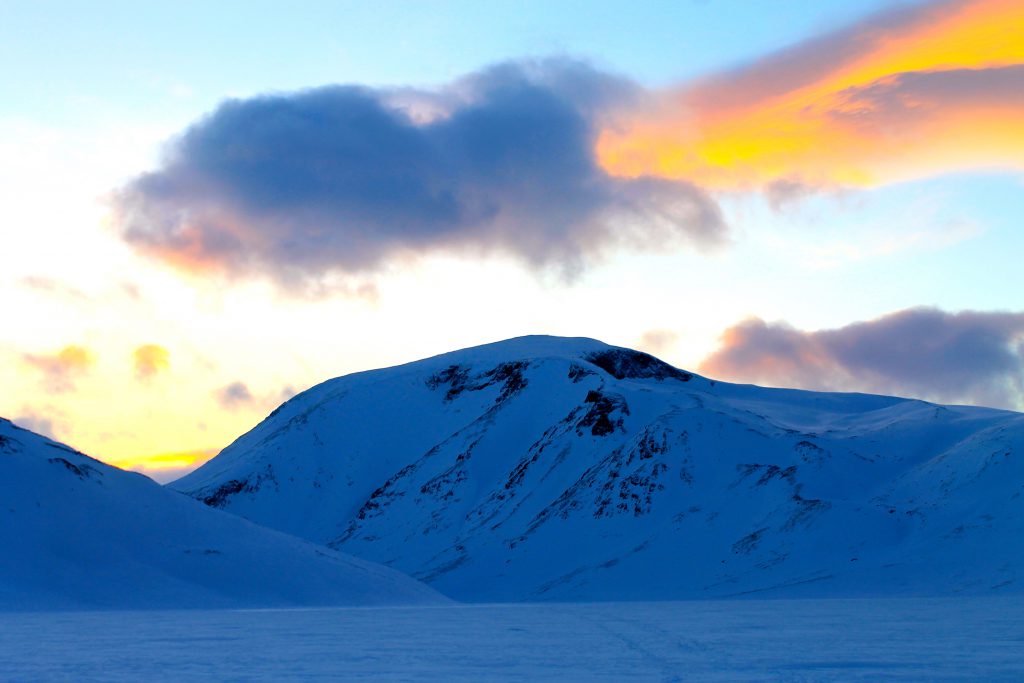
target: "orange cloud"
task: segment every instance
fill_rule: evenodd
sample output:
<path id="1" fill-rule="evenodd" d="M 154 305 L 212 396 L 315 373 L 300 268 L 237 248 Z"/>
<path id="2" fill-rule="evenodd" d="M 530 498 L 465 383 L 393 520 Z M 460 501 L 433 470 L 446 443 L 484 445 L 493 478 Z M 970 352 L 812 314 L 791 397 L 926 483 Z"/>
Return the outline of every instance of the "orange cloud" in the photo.
<path id="1" fill-rule="evenodd" d="M 147 344 L 137 347 L 133 353 L 134 366 L 136 378 L 140 380 L 148 380 L 160 372 L 169 368 L 169 352 L 164 348 L 155 344 Z"/>
<path id="2" fill-rule="evenodd" d="M 23 360 L 26 364 L 43 372 L 44 378 L 44 386 L 49 393 L 61 393 L 73 390 L 76 379 L 87 373 L 94 363 L 94 357 L 88 349 L 77 345 L 68 345 L 55 354 L 24 354 Z"/>
<path id="3" fill-rule="evenodd" d="M 983 168 L 1024 168 L 1024 13 L 1024 4 L 1014 0 L 950 0 L 881 14 L 847 29 L 800 44 L 743 68 L 659 97 L 651 104 L 607 126 L 598 137 L 597 152 L 601 165 L 612 174 L 629 177 L 648 175 L 690 180 L 717 190 L 759 189 L 781 181 L 816 186 L 871 186 L 956 170 Z"/>

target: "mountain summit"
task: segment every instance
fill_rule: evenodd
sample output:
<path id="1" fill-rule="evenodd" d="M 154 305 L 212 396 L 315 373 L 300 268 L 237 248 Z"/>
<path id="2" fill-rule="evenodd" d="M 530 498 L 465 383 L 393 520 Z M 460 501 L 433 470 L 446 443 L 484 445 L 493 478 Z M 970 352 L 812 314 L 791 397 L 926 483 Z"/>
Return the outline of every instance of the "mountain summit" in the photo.
<path id="1" fill-rule="evenodd" d="M 455 598 L 473 600 L 594 600 L 761 596 L 918 595 L 1020 591 L 1024 552 L 1024 415 L 992 409 L 944 406 L 893 397 L 770 389 L 717 382 L 675 368 L 649 355 L 587 339 L 525 337 L 330 380 L 294 397 L 203 467 L 170 485 L 206 503 L 263 524 L 407 572 Z"/>

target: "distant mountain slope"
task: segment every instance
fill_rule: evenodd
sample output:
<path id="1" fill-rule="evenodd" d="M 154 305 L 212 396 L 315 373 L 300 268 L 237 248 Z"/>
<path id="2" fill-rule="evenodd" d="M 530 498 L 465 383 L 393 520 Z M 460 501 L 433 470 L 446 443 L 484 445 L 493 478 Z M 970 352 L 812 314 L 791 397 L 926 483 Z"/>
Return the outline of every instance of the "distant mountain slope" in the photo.
<path id="1" fill-rule="evenodd" d="M 718 383 L 671 367 L 651 356 L 585 339 L 526 337 L 328 381 L 291 399 L 202 468 L 171 485 L 201 500 L 259 522 L 408 572 L 455 598 L 475 600 L 659 599 L 742 595 L 906 595 L 1019 591 L 1024 587 L 1024 414 L 987 409 L 943 406 L 890 397 L 781 390 Z"/>
<path id="2" fill-rule="evenodd" d="M 433 590 L 391 569 L 329 551 L 305 541 L 253 525 L 243 519 L 205 507 L 138 474 L 123 472 L 0 418 L 0 609 L 238 607 L 306 605 L 356 605 L 417 603 L 443 600 Z"/>

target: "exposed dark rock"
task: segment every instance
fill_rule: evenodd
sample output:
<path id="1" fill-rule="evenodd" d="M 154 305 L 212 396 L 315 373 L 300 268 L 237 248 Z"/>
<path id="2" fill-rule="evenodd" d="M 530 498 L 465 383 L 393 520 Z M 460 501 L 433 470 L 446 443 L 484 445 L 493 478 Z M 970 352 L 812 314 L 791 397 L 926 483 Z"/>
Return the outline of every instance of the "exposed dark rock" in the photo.
<path id="1" fill-rule="evenodd" d="M 98 471 L 93 468 L 86 465 L 78 466 L 65 459 L 60 457 L 48 459 L 48 462 L 61 465 L 76 476 L 84 480 L 90 478 L 91 475 Z"/>
<path id="2" fill-rule="evenodd" d="M 654 379 L 658 380 L 675 379 L 682 381 L 688 381 L 693 378 L 692 374 L 678 369 L 646 353 L 625 349 L 609 349 L 589 354 L 586 358 L 589 362 L 598 367 L 617 379 Z"/>
<path id="3" fill-rule="evenodd" d="M 0 435 L 0 453 L 9 454 L 13 454 L 22 450 L 22 444 L 17 440 L 10 437 Z"/>
<path id="4" fill-rule="evenodd" d="M 575 363 L 573 363 L 570 367 L 568 374 L 568 378 L 572 380 L 574 384 L 577 383 L 587 376 L 592 376 L 596 374 L 595 372 Z"/>
<path id="5" fill-rule="evenodd" d="M 458 365 L 453 365 L 429 377 L 426 382 L 427 387 L 433 391 L 446 385 L 447 389 L 444 399 L 447 402 L 451 402 L 467 391 L 480 391 L 497 384 L 502 385 L 495 403 L 501 403 L 519 392 L 528 385 L 523 371 L 530 365 L 525 361 L 514 361 L 500 364 L 490 370 L 475 376 L 471 376 L 469 370 Z"/>
<path id="6" fill-rule="evenodd" d="M 448 387 L 444 400 L 450 402 L 460 394 L 465 389 L 469 379 L 469 370 L 458 365 L 452 365 L 447 368 L 431 376 L 427 379 L 426 384 L 429 389 L 434 390 L 442 386 Z"/>
<path id="7" fill-rule="evenodd" d="M 207 505 L 217 508 L 223 508 L 230 497 L 242 493 L 253 493 L 259 491 L 265 483 L 273 483 L 276 489 L 277 481 L 272 468 L 269 464 L 260 472 L 252 477 L 244 479 L 232 479 L 209 492 L 200 492 L 196 497 Z"/>
<path id="8" fill-rule="evenodd" d="M 811 442 L 806 440 L 802 440 L 795 445 L 794 449 L 804 462 L 818 462 L 827 458 L 830 456 L 829 452 Z"/>
<path id="9" fill-rule="evenodd" d="M 613 394 L 605 394 L 599 391 L 590 390 L 583 402 L 590 405 L 588 411 L 576 424 L 577 433 L 582 434 L 585 429 L 590 428 L 591 433 L 596 436 L 605 436 L 612 433 L 617 429 L 624 431 L 623 424 L 623 415 L 629 415 L 628 406 L 622 396 Z"/>
<path id="10" fill-rule="evenodd" d="M 758 529 L 743 537 L 732 545 L 732 549 L 735 554 L 748 554 L 754 550 L 758 545 L 763 535 L 768 530 L 768 526 Z"/>
<path id="11" fill-rule="evenodd" d="M 796 466 L 790 466 L 785 468 L 772 464 L 761 464 L 756 463 L 737 465 L 737 469 L 741 474 L 741 478 L 746 478 L 756 473 L 760 473 L 760 476 L 756 483 L 757 486 L 762 486 L 768 483 L 774 479 L 779 479 L 784 480 L 791 484 L 795 483 Z"/>
<path id="12" fill-rule="evenodd" d="M 234 479 L 226 482 L 215 489 L 209 494 L 199 499 L 207 505 L 216 508 L 223 507 L 229 497 L 246 489 L 247 485 L 247 480 L 240 480 Z"/>

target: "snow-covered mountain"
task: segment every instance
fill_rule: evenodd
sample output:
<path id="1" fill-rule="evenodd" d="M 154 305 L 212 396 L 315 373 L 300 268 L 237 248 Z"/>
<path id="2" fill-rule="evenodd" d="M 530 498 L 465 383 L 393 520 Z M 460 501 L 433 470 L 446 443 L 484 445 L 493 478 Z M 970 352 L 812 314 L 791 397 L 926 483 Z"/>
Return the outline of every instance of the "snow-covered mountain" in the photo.
<path id="1" fill-rule="evenodd" d="M 784 390 L 716 382 L 669 366 L 648 355 L 586 339 L 526 337 L 327 381 L 293 398 L 202 468 L 170 485 L 200 500 L 268 526 L 409 572 L 454 598 L 476 600 L 666 599 L 740 595 L 914 595 L 1021 591 L 1024 581 L 1024 414 L 972 407 L 950 407 L 891 397 Z"/>
<path id="2" fill-rule="evenodd" d="M 406 604 L 444 601 L 434 590 L 391 569 L 337 553 L 308 542 L 262 528 L 236 516 L 212 510 L 141 475 L 113 468 L 53 441 L 0 420 L 0 609 L 145 608 Z"/>

